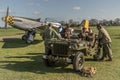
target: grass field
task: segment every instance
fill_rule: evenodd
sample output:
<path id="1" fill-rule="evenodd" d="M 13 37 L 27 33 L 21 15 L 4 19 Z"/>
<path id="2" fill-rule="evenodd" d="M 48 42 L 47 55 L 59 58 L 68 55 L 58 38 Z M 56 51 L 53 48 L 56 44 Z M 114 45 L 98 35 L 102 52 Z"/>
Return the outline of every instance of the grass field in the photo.
<path id="1" fill-rule="evenodd" d="M 25 32 L 17 29 L 10 28 L 8 29 L 0 29 L 0 37 L 3 36 L 8 36 L 15 35 L 19 35 L 24 33 Z"/>
<path id="2" fill-rule="evenodd" d="M 43 42 L 40 36 L 38 35 L 37 35 L 33 44 L 29 45 L 25 44 L 25 42 L 20 39 L 22 38 L 16 38 L 0 40 L 0 48 L 1 46 L 0 53 L 0 80 L 120 80 L 120 42 L 120 27 L 109 27 L 107 28 L 106 28 L 110 34 L 113 42 L 112 43 L 113 56 L 113 60 L 112 62 L 108 62 L 104 61 L 103 62 L 97 61 L 86 61 L 85 66 L 95 66 L 97 69 L 97 71 L 93 78 L 89 78 L 83 77 L 78 73 L 74 72 L 72 68 L 72 65 L 66 66 L 50 67 L 46 67 L 43 62 L 42 59 L 42 55 L 44 52 L 44 47 Z M 16 35 L 24 33 L 22 31 L 14 29 L 10 29 L 6 30 L 4 29 L 0 29 L 0 36 Z M 90 57 L 91 59 L 93 58 L 91 57 Z"/>

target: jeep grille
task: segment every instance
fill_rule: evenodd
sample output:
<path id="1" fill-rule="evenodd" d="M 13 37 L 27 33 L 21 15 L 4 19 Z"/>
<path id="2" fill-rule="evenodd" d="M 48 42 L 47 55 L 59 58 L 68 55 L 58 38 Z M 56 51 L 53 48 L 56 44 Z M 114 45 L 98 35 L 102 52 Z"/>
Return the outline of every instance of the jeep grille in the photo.
<path id="1" fill-rule="evenodd" d="M 54 43 L 53 50 L 53 55 L 62 56 L 68 56 L 68 48 L 69 48 L 68 44 L 64 44 L 56 43 L 55 45 Z"/>

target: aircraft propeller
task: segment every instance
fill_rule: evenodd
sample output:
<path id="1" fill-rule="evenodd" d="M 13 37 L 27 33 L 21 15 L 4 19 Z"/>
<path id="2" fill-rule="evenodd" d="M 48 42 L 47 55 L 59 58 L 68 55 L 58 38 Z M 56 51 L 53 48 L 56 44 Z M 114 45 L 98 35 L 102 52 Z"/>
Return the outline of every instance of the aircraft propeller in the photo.
<path id="1" fill-rule="evenodd" d="M 7 7 L 6 16 L 4 17 L 5 21 L 5 26 L 4 26 L 6 30 L 7 26 L 7 18 L 9 14 L 9 7 Z"/>

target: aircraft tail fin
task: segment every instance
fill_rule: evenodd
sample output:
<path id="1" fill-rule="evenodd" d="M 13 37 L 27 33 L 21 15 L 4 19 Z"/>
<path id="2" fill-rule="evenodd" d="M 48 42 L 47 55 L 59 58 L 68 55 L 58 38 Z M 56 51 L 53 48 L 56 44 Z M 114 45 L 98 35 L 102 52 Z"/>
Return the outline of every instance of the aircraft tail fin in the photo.
<path id="1" fill-rule="evenodd" d="M 89 25 L 89 20 L 83 20 L 80 25 L 82 26 L 80 27 L 83 27 L 87 29 L 88 31 Z"/>
<path id="2" fill-rule="evenodd" d="M 88 30 L 89 26 L 89 22 L 90 21 L 86 20 L 85 21 L 84 27 Z"/>

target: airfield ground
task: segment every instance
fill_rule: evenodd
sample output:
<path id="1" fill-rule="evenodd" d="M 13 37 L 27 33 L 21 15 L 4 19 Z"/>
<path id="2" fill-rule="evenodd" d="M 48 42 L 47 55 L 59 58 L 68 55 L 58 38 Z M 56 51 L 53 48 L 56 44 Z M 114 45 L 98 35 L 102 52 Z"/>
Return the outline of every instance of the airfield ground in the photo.
<path id="1" fill-rule="evenodd" d="M 73 71 L 72 65 L 66 66 L 63 65 L 54 67 L 46 67 L 43 62 L 42 57 L 43 52 L 44 54 L 44 45 L 40 35 L 39 37 L 39 34 L 37 34 L 35 40 L 31 45 L 25 44 L 25 42 L 21 40 L 21 37 L 20 37 L 24 32 L 16 29 L 0 29 L 0 37 L 2 38 L 5 36 L 14 36 L 9 38 L 5 37 L 4 39 L 0 39 L 0 76 L 0 80 L 119 80 L 120 78 L 120 26 L 118 27 L 108 27 L 106 28 L 110 34 L 113 42 L 112 43 L 113 57 L 113 61 L 111 62 L 104 61 L 102 62 L 98 61 L 94 61 L 92 60 L 92 56 L 86 57 L 86 58 L 90 60 L 86 61 L 85 66 L 95 66 L 97 69 L 97 71 L 95 75 L 91 78 L 82 77 L 80 74 Z M 16 35 L 20 35 L 16 37 L 15 38 Z M 95 27 L 94 30 L 96 30 Z"/>

